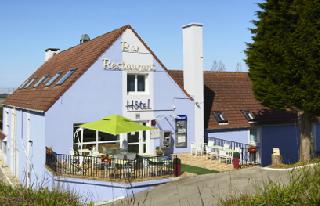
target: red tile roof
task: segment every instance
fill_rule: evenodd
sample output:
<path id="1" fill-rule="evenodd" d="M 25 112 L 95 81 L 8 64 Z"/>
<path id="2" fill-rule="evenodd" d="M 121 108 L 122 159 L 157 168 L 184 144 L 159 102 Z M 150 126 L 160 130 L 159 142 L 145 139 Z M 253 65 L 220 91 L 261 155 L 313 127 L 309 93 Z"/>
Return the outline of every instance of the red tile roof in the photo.
<path id="1" fill-rule="evenodd" d="M 55 55 L 46 62 L 31 75 L 28 79 L 30 80 L 34 78 L 36 80 L 27 88 L 19 88 L 11 95 L 7 97 L 3 104 L 9 106 L 13 106 L 28 109 L 45 112 L 55 103 L 66 90 L 68 90 L 77 79 L 86 72 L 91 65 L 115 42 L 126 29 L 131 29 L 140 40 L 146 47 L 162 67 L 167 71 L 167 69 L 142 39 L 129 24 L 120 28 L 107 33 L 89 41 L 70 48 Z M 40 84 L 37 88 L 33 88 L 33 85 L 43 76 L 48 74 L 51 78 L 58 72 L 63 72 L 62 76 L 72 68 L 78 68 L 62 85 L 53 85 L 46 87 L 45 84 Z M 183 90 L 187 96 L 189 95 Z"/>
<path id="2" fill-rule="evenodd" d="M 255 115 L 257 123 L 262 124 L 269 124 L 290 123 L 296 121 L 296 114 L 287 112 L 272 110 L 263 106 L 255 99 L 254 94 L 251 88 L 252 86 L 247 72 L 217 72 L 205 71 L 204 74 L 205 121 L 205 129 L 216 129 L 239 128 L 247 128 L 251 126 L 248 121 L 244 116 L 241 111 L 246 110 L 251 112 Z M 169 73 L 179 85 L 179 86 L 183 88 L 183 72 L 180 70 L 170 70 Z M 219 125 L 215 119 L 213 113 L 216 111 L 222 112 L 224 117 L 228 120 L 228 124 L 224 125 Z"/>
<path id="3" fill-rule="evenodd" d="M 24 108 L 42 111 L 47 111 L 72 84 L 91 66 L 106 49 L 110 47 L 113 43 L 129 26 L 127 25 L 98 37 L 92 40 L 68 49 L 60 53 L 55 55 L 34 72 L 29 79 L 35 78 L 34 83 L 26 89 L 22 88 L 17 90 L 11 95 L 7 97 L 3 104 Z M 39 80 L 44 75 L 49 74 L 50 77 L 54 76 L 57 72 L 61 71 L 63 75 L 72 68 L 77 68 L 76 72 L 65 82 L 60 86 L 53 86 L 45 87 L 44 83 L 33 89 L 33 84 Z"/>

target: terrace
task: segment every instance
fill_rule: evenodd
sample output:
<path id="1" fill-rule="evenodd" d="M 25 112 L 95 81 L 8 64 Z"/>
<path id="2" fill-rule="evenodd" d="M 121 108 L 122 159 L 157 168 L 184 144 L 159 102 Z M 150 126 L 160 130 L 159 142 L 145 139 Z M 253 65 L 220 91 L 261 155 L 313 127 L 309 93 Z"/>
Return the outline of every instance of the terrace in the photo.
<path id="1" fill-rule="evenodd" d="M 70 155 L 64 154 L 57 154 L 50 148 L 46 148 L 46 166 L 58 176 L 78 177 L 119 181 L 128 180 L 142 180 L 148 178 L 173 176 L 174 170 L 174 165 L 172 160 L 173 156 L 142 156 L 138 155 L 139 144 L 134 143 L 132 146 L 131 140 L 135 138 L 128 137 L 128 149 L 120 148 L 119 134 L 128 134 L 132 133 L 139 134 L 138 132 L 145 134 L 145 130 L 152 130 L 156 128 L 143 125 L 118 115 L 111 115 L 99 120 L 79 125 L 74 134 L 74 147 Z M 93 138 L 84 135 L 82 131 L 87 130 L 94 132 Z M 78 134 L 79 130 L 81 133 L 80 138 Z"/>
<path id="2" fill-rule="evenodd" d="M 94 156 L 57 154 L 51 150 L 47 148 L 46 157 L 46 165 L 56 176 L 75 177 L 104 180 L 109 181 L 116 181 L 120 182 L 127 181 L 138 181 L 151 178 L 153 179 L 159 177 L 159 178 L 173 176 L 175 167 L 173 159 L 176 156 L 140 156 L 134 153 L 127 153 L 123 152 L 110 156 L 99 156 L 101 157 Z"/>

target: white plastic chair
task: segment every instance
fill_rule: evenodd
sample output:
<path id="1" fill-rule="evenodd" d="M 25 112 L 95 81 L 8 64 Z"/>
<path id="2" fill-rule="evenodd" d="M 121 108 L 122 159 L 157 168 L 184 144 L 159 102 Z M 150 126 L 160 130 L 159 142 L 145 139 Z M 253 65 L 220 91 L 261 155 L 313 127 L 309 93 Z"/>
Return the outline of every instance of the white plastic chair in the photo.
<path id="1" fill-rule="evenodd" d="M 190 144 L 191 148 L 191 154 L 194 155 L 196 154 L 196 145 L 192 143 Z"/>
<path id="2" fill-rule="evenodd" d="M 223 162 L 220 160 L 225 160 L 225 163 L 231 163 L 232 157 L 232 153 L 225 150 L 219 150 L 219 156 L 218 154 L 219 158 L 219 162 Z"/>

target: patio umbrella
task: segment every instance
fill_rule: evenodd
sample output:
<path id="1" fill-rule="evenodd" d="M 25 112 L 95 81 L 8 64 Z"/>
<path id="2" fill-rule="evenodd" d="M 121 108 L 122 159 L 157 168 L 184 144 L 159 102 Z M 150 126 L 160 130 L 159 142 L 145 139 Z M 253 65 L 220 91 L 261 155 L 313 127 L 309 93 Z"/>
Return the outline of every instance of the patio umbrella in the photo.
<path id="1" fill-rule="evenodd" d="M 124 117 L 119 115 L 111 115 L 106 117 L 105 117 L 97 121 L 86 123 L 79 126 L 82 128 L 100 131 L 106 133 L 112 134 L 115 135 L 123 133 L 129 133 L 139 131 L 150 130 L 157 129 L 152 127 L 142 125 Z"/>

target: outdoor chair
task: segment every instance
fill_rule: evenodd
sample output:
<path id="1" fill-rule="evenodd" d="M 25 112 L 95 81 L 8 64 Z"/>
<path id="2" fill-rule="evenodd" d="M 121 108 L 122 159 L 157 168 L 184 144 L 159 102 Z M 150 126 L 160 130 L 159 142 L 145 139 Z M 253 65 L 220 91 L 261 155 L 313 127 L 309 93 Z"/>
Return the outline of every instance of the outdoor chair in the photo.
<path id="1" fill-rule="evenodd" d="M 206 150 L 208 157 L 208 158 L 213 159 L 218 159 L 219 155 L 219 150 L 223 148 L 222 147 L 218 145 L 215 145 L 215 142 L 211 140 L 209 140 L 208 143 Z"/>
<path id="2" fill-rule="evenodd" d="M 219 162 L 222 162 L 222 160 L 225 160 L 225 163 L 231 163 L 232 157 L 232 153 L 226 150 L 221 149 L 220 151 L 219 149 L 219 156 L 218 154 L 219 158 Z"/>
<path id="3" fill-rule="evenodd" d="M 127 159 L 132 161 L 136 159 L 136 154 L 134 153 L 128 153 L 127 155 Z"/>
<path id="4" fill-rule="evenodd" d="M 203 155 L 204 153 L 204 144 L 191 144 L 191 151 L 192 155 Z"/>

